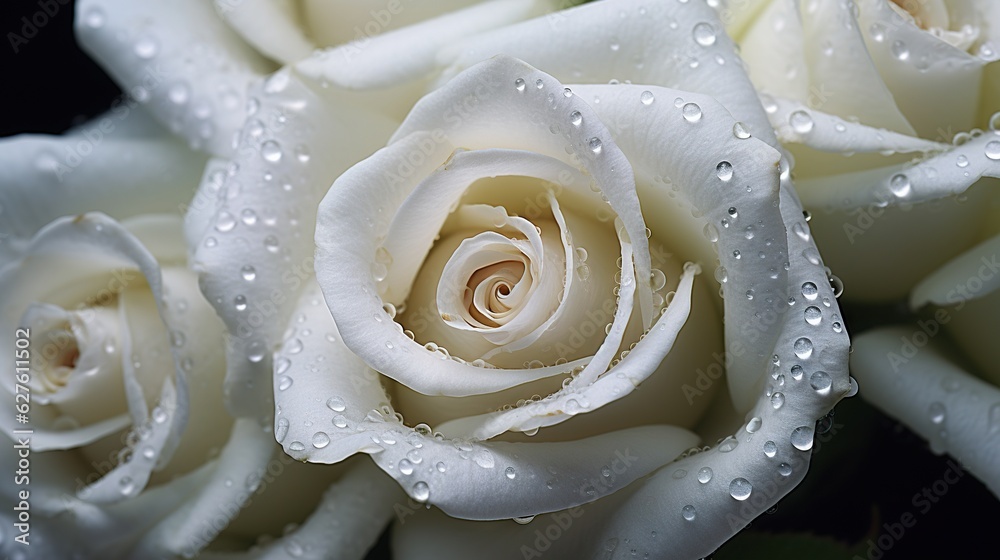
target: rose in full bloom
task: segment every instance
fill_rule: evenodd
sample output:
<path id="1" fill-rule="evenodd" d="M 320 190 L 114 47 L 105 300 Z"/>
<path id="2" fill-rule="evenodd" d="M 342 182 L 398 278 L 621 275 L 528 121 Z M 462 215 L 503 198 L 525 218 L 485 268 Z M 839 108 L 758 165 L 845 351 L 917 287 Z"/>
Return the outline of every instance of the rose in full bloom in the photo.
<path id="1" fill-rule="evenodd" d="M 555 543 L 561 554 L 591 554 L 629 538 L 635 549 L 681 557 L 708 553 L 804 476 L 815 420 L 850 389 L 844 368 L 847 340 L 837 304 L 761 108 L 712 9 L 696 4 L 596 3 L 470 39 L 450 50 L 451 68 L 414 69 L 415 76 L 439 75 L 441 88 L 421 100 L 401 126 L 346 103 L 337 87 L 338 71 L 380 73 L 378 57 L 348 66 L 330 60 L 282 70 L 250 94 L 250 117 L 215 208 L 196 221 L 201 237 L 193 262 L 203 273 L 203 289 L 229 327 L 230 395 L 272 389 L 275 397 L 275 437 L 293 457 L 329 464 L 364 451 L 408 493 L 412 501 L 396 505 L 399 556 L 458 555 L 471 543 L 457 534 L 509 533 L 491 552 L 499 557 L 523 554 L 536 530 L 595 500 L 581 537 Z M 718 447 L 668 465 L 694 437 L 665 423 L 695 427 L 703 393 L 719 385 L 684 365 L 713 363 L 728 370 L 734 417 L 719 413 L 711 439 L 732 434 Z M 726 333 L 678 345 L 674 337 L 719 329 L 714 283 L 685 262 L 696 263 L 723 286 Z M 427 503 L 454 517 L 478 520 L 521 518 L 554 512 L 527 525 L 465 524 L 417 512 Z M 619 40 L 622 29 L 649 40 L 660 24 L 671 21 L 687 29 L 654 42 Z M 615 73 L 636 85 L 573 85 L 572 78 L 606 83 Z M 654 532 L 671 535 L 669 552 L 648 537 Z M 508 51 L 525 58 L 540 70 L 508 57 L 481 61 Z M 439 531 L 454 535 L 445 542 L 422 537 Z M 616 30 L 599 25 L 612 17 L 623 22 Z M 593 30 L 584 43 L 572 40 L 581 29 Z M 658 52 L 686 53 L 686 58 L 656 58 Z M 353 168 L 350 164 L 383 145 L 387 146 Z M 621 492 L 605 495 L 653 472 Z M 544 71 L 565 75 L 566 85 Z M 658 408 L 667 399 L 682 405 Z"/>
<path id="2" fill-rule="evenodd" d="M 827 262 L 847 286 L 847 297 L 857 301 L 885 301 L 906 296 L 918 281 L 943 264 L 957 252 L 976 245 L 976 232 L 964 225 L 986 219 L 990 195 L 999 173 L 1000 144 L 994 134 L 1000 101 L 1000 16 L 996 2 L 981 0 L 878 0 L 793 2 L 784 0 L 732 1 L 721 9 L 729 31 L 739 44 L 751 78 L 760 91 L 771 122 L 793 156 L 796 187 L 806 208 L 814 214 L 813 227 Z M 919 246 L 920 251 L 898 251 L 901 245 Z"/>

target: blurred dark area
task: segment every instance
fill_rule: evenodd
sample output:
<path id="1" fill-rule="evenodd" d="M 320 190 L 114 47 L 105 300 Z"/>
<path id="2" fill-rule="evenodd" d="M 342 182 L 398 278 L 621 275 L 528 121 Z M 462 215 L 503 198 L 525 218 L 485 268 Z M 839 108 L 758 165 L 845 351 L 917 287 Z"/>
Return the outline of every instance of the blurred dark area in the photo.
<path id="1" fill-rule="evenodd" d="M 953 469 L 952 458 L 932 454 L 926 442 L 866 403 L 860 395 L 837 405 L 831 430 L 818 441 L 809 475 L 800 487 L 711 556 L 716 560 L 766 558 L 770 560 L 788 560 L 833 558 L 881 560 L 924 558 L 991 558 L 1000 514 L 1000 501 L 967 472 L 934 502 L 920 496 Z M 121 90 L 77 45 L 73 32 L 74 2 L 62 4 L 55 0 L 4 0 L 0 13 L 4 42 L 0 50 L 0 65 L 5 73 L 0 137 L 26 132 L 57 134 L 107 110 Z M 906 310 L 900 306 L 844 307 L 845 321 L 853 335 L 890 320 L 906 320 Z M 906 513 L 912 515 L 916 523 L 899 536 L 884 538 Z M 388 530 L 368 556 L 368 560 L 389 558 Z"/>
<path id="2" fill-rule="evenodd" d="M 120 91 L 111 79 L 78 46 L 73 32 L 74 2 L 54 0 L 4 0 L 0 13 L 0 30 L 3 34 L 3 43 L 0 47 L 0 64 L 5 78 L 1 93 L 3 110 L 0 114 L 0 136 L 8 136 L 20 133 L 59 133 L 107 110 Z"/>

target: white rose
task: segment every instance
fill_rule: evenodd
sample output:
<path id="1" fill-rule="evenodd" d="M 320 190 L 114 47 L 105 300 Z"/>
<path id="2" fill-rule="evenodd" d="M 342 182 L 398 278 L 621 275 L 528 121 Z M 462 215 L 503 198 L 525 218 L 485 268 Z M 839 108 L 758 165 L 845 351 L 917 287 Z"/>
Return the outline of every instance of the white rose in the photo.
<path id="1" fill-rule="evenodd" d="M 992 133 L 997 128 L 1000 93 L 1000 16 L 996 2 L 985 0 L 942 1 L 860 0 L 853 2 L 796 2 L 781 0 L 732 0 L 721 12 L 740 48 L 751 78 L 761 91 L 770 120 L 794 156 L 796 186 L 806 208 L 814 212 L 813 226 L 827 261 L 848 287 L 847 296 L 855 301 L 884 301 L 905 296 L 919 280 L 959 252 L 976 244 L 975 230 L 964 226 L 987 219 L 989 193 L 1000 174 L 1000 139 Z M 902 245 L 919 246 L 921 251 L 898 251 Z"/>
<path id="2" fill-rule="evenodd" d="M 143 104 L 159 122 L 187 140 L 192 147 L 224 158 L 233 155 L 234 139 L 246 119 L 247 88 L 284 64 L 296 62 L 317 51 L 315 57 L 354 59 L 355 53 L 367 52 L 372 38 L 381 35 L 404 38 L 415 46 L 407 51 L 409 63 L 431 65 L 437 48 L 461 38 L 549 12 L 557 6 L 557 0 L 497 0 L 479 3 L 468 0 L 367 0 L 363 1 L 265 0 L 182 0 L 166 3 L 149 0 L 83 0 L 76 5 L 76 33 L 82 47 L 110 74 L 124 91 Z M 401 118 L 420 94 L 419 84 L 397 88 L 387 96 L 349 95 L 352 102 Z"/>
<path id="3" fill-rule="evenodd" d="M 652 554 L 662 554 L 650 531 L 670 534 L 671 555 L 706 554 L 802 479 L 814 421 L 850 389 L 845 369 L 847 340 L 827 278 L 789 183 L 780 181 L 772 134 L 713 12 L 702 4 L 603 2 L 560 13 L 562 26 L 540 19 L 460 43 L 451 74 L 497 52 L 512 51 L 572 79 L 574 61 L 588 61 L 578 77 L 604 83 L 617 72 L 634 83 L 668 83 L 723 96 L 726 108 L 704 95 L 648 86 L 571 86 L 570 97 L 555 78 L 506 57 L 463 73 L 421 102 L 386 148 L 341 176 L 353 162 L 383 144 L 393 126 L 338 100 L 332 62 L 310 81 L 307 63 L 278 73 L 251 95 L 253 111 L 215 213 L 192 220 L 191 239 L 202 239 L 194 260 L 203 273 L 203 288 L 234 335 L 228 348 L 232 392 L 253 392 L 273 372 L 276 437 L 294 457 L 332 463 L 364 450 L 409 493 L 459 518 L 500 519 L 555 511 L 597 499 L 607 491 L 583 487 L 634 441 L 644 458 L 609 483 L 613 489 L 655 470 L 655 475 L 593 504 L 586 531 L 557 543 L 589 554 L 625 537 Z M 748 430 L 739 440 L 664 468 L 690 440 L 632 391 L 638 383 L 682 386 L 685 381 L 654 373 L 661 361 L 689 359 L 670 345 L 692 302 L 693 272 L 681 273 L 683 259 L 717 268 L 705 231 L 717 244 L 724 282 L 730 388 L 739 416 L 731 423 L 719 416 L 716 436 Z M 589 227 L 576 228 L 566 242 L 585 247 L 591 275 L 566 274 L 566 251 L 549 196 L 532 212 L 515 192 L 484 194 L 483 205 L 513 207 L 487 212 L 507 236 L 481 236 L 455 252 L 431 246 L 458 194 L 402 202 L 420 179 L 448 177 L 453 164 L 457 176 L 524 174 L 566 184 L 555 200 L 568 224 L 577 217 L 572 194 L 581 177 L 592 176 L 624 230 L 619 237 L 588 242 Z M 581 359 L 582 372 L 560 390 L 566 372 L 556 352 L 531 347 L 534 338 L 550 346 L 572 336 L 575 297 L 594 302 L 573 289 L 607 281 L 617 257 L 622 256 L 621 302 L 610 330 L 565 359 Z M 448 288 L 466 276 L 479 286 L 515 290 L 524 272 L 531 276 L 532 305 L 507 320 L 496 290 L 469 317 L 512 326 L 482 335 L 454 321 L 467 318 Z M 398 555 L 417 558 L 432 547 L 437 555 L 458 556 L 471 544 L 432 516 L 429 523 L 452 536 L 427 542 L 406 518 L 397 525 Z M 682 259 L 662 272 L 678 289 L 665 315 L 658 319 L 647 227 Z M 484 523 L 462 528 L 478 538 L 498 530 L 509 537 L 488 550 L 499 557 L 518 554 L 534 528 Z M 422 308 L 449 315 L 419 344 L 404 335 L 408 314 Z M 314 207 L 336 177 L 340 176 L 318 216 L 320 292 L 312 282 Z M 533 442 L 486 441 L 505 432 L 539 428 Z M 554 396 L 488 416 L 478 415 L 537 392 Z M 394 506 L 404 519 L 413 506 L 375 501 L 357 507 L 361 513 Z M 688 323 L 697 327 L 718 312 L 700 303 Z M 486 209 L 464 208 L 445 228 L 464 218 L 479 224 Z M 428 420 L 449 437 L 465 438 L 457 447 L 416 424 Z M 493 360 L 511 369 L 490 369 L 446 358 L 441 348 L 466 362 Z M 514 263 L 473 274 L 498 253 Z M 517 386 L 548 375 L 556 382 L 542 390 Z M 654 36 L 655 31 L 671 20 L 688 32 Z M 419 295 L 424 299 L 393 318 L 393 307 Z M 388 62 L 352 66 L 377 76 Z M 655 51 L 689 53 L 691 58 L 660 60 Z M 620 357 L 648 326 L 653 328 L 625 359 Z M 567 277 L 567 305 L 559 312 L 558 293 Z M 676 201 L 655 184 L 669 177 Z M 473 255 L 472 247 L 492 244 L 493 255 Z M 522 356 L 488 353 L 502 343 Z M 401 248 L 379 252 L 383 234 Z M 534 352 L 546 368 L 524 368 Z M 582 427 L 605 412 L 604 427 Z M 694 408 L 675 421 L 694 425 Z M 392 403 L 380 382 L 398 387 Z M 584 179 L 581 198 L 598 196 Z M 702 342 L 689 345 L 694 356 L 707 350 Z M 464 190 L 445 180 L 433 188 Z M 554 315 L 554 331 L 537 328 Z M 609 412 L 632 401 L 628 414 Z M 601 25 L 621 16 L 621 28 Z M 588 211 L 581 223 L 601 222 Z"/>

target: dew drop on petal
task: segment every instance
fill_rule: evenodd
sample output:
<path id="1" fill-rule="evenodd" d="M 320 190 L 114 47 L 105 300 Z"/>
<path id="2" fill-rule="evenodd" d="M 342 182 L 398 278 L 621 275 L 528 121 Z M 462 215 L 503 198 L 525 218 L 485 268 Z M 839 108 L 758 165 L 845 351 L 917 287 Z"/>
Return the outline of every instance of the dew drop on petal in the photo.
<path id="1" fill-rule="evenodd" d="M 935 424 L 942 424 L 946 418 L 945 408 L 943 404 L 939 402 L 934 402 L 929 405 L 928 412 L 931 422 Z"/>
<path id="2" fill-rule="evenodd" d="M 713 45 L 716 41 L 716 32 L 710 23 L 704 22 L 700 22 L 694 26 L 692 34 L 694 39 L 699 45 L 707 47 Z"/>
<path id="3" fill-rule="evenodd" d="M 581 126 L 583 119 L 582 114 L 578 111 L 573 111 L 569 114 L 569 118 L 572 125 L 577 127 Z"/>
<path id="4" fill-rule="evenodd" d="M 776 455 L 777 451 L 777 445 L 772 441 L 766 441 L 763 446 L 764 453 L 767 457 L 772 458 Z"/>
<path id="5" fill-rule="evenodd" d="M 589 140 L 588 145 L 591 151 L 595 154 L 600 154 L 602 150 L 602 142 L 598 137 L 594 137 Z"/>
<path id="6" fill-rule="evenodd" d="M 694 521 L 696 517 L 696 511 L 694 505 L 685 505 L 682 509 L 682 514 L 683 518 L 687 521 Z"/>
<path id="7" fill-rule="evenodd" d="M 749 498 L 753 488 L 751 483 L 747 479 L 740 477 L 732 480 L 729 486 L 730 495 L 736 500 L 743 501 Z"/>
<path id="8" fill-rule="evenodd" d="M 822 312 L 818 307 L 814 306 L 810 306 L 805 309 L 804 313 L 805 321 L 810 325 L 816 326 L 820 324 L 822 320 Z"/>
<path id="9" fill-rule="evenodd" d="M 813 345 L 810 339 L 803 337 L 796 340 L 793 344 L 793 350 L 796 356 L 801 359 L 807 359 L 812 355 L 813 349 Z"/>
<path id="10" fill-rule="evenodd" d="M 795 132 L 801 134 L 806 134 L 813 130 L 814 124 L 812 117 L 807 112 L 800 110 L 791 113 L 789 117 L 789 123 Z"/>
<path id="11" fill-rule="evenodd" d="M 515 89 L 519 92 L 524 92 L 525 90 L 525 80 L 522 78 L 518 78 L 514 81 Z"/>
<path id="12" fill-rule="evenodd" d="M 703 467 L 697 472 L 697 477 L 698 481 L 702 484 L 707 484 L 712 479 L 713 475 L 713 470 L 709 467 Z"/>
<path id="13" fill-rule="evenodd" d="M 773 408 L 776 409 L 780 409 L 783 405 L 785 401 L 784 393 L 779 392 L 775 392 L 771 397 L 770 401 Z"/>
<path id="14" fill-rule="evenodd" d="M 991 160 L 1000 160 L 1000 141 L 993 140 L 987 143 L 985 147 L 985 156 Z"/>
<path id="15" fill-rule="evenodd" d="M 716 169 L 717 175 L 721 181 L 727 182 L 731 180 L 733 176 L 733 167 L 731 163 L 727 161 L 722 161 L 717 165 Z"/>
<path id="16" fill-rule="evenodd" d="M 814 390 L 823 395 L 829 393 L 832 385 L 832 379 L 830 375 L 823 371 L 815 371 L 810 377 L 810 385 Z"/>
<path id="17" fill-rule="evenodd" d="M 647 90 L 640 93 L 640 101 L 642 104 L 647 106 L 650 105 L 654 102 L 655 98 L 653 93 Z"/>
<path id="18" fill-rule="evenodd" d="M 889 181 L 889 186 L 890 190 L 896 197 L 903 198 L 907 197 L 911 192 L 912 188 L 909 178 L 904 174 L 894 174 Z"/>
<path id="19" fill-rule="evenodd" d="M 325 448 L 331 441 L 329 436 L 324 432 L 319 431 L 315 433 L 312 438 L 312 444 L 314 448 L 320 449 Z"/>
<path id="20" fill-rule="evenodd" d="M 791 444 L 797 449 L 803 451 L 807 451 L 811 449 L 813 445 L 814 428 L 810 426 L 800 426 L 792 431 L 790 438 Z"/>
<path id="21" fill-rule="evenodd" d="M 288 432 L 289 426 L 289 421 L 285 418 L 279 418 L 275 430 L 275 437 L 277 442 L 282 442 L 285 438 Z"/>
<path id="22" fill-rule="evenodd" d="M 426 482 L 420 481 L 415 484 L 412 489 L 412 495 L 415 500 L 422 503 L 427 501 L 430 496 L 430 490 L 428 485 Z"/>
<path id="23" fill-rule="evenodd" d="M 682 114 L 685 120 L 692 123 L 697 122 L 702 118 L 702 111 L 699 105 L 695 103 L 685 103 L 682 108 Z"/>

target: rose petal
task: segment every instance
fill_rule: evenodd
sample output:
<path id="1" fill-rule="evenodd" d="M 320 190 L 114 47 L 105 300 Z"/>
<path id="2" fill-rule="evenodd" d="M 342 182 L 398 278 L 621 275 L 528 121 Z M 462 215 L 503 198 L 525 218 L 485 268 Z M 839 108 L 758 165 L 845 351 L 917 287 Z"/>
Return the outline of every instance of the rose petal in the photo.
<path id="1" fill-rule="evenodd" d="M 303 84 L 295 74 L 284 69 L 250 93 L 255 110 L 246 123 L 234 162 L 223 181 L 211 171 L 194 199 L 198 205 L 215 207 L 210 229 L 205 230 L 193 253 L 192 267 L 201 274 L 202 291 L 224 321 L 230 334 L 227 352 L 226 406 L 235 416 L 258 415 L 269 406 L 270 354 L 280 341 L 282 331 L 305 280 L 312 276 L 314 211 L 323 193 L 344 169 L 383 143 L 393 123 L 346 105 L 329 103 Z M 192 217 L 188 225 L 188 239 L 197 238 L 205 217 Z M 345 134 L 347 130 L 364 133 Z"/>
<path id="2" fill-rule="evenodd" d="M 123 106 L 120 111 L 105 114 L 61 136 L 21 135 L 0 140 L 0 180 L 5 186 L 0 193 L 0 263 L 8 261 L 24 248 L 24 244 L 42 227 L 58 217 L 90 211 L 101 211 L 119 219 L 138 214 L 177 211 L 191 196 L 190 187 L 205 159 L 164 133 L 141 112 Z"/>
<path id="3" fill-rule="evenodd" d="M 862 395 L 891 417 L 898 419 L 930 442 L 931 448 L 935 453 L 948 453 L 957 459 L 995 494 L 1000 497 L 1000 446 L 996 437 L 1000 431 L 1000 390 L 972 376 L 944 355 L 944 349 L 935 339 L 925 346 L 918 347 L 916 355 L 908 354 L 905 348 L 907 344 L 913 345 L 914 333 L 924 334 L 916 328 L 893 327 L 867 332 L 856 339 L 851 364 L 863 388 Z"/>
<path id="4" fill-rule="evenodd" d="M 739 121 L 745 123 L 755 136 L 774 146 L 776 142 L 753 88 L 715 11 L 704 2 L 648 2 L 644 0 L 622 0 L 615 2 L 591 2 L 526 22 L 476 36 L 451 46 L 439 55 L 439 60 L 451 62 L 437 82 L 441 85 L 459 72 L 488 57 L 503 54 L 519 58 L 552 75 L 562 82 L 604 84 L 611 80 L 668 87 L 710 95 L 718 100 Z M 381 72 L 382 68 L 373 68 L 372 72 Z"/>
<path id="5" fill-rule="evenodd" d="M 217 460 L 202 467 L 204 482 L 190 499 L 164 519 L 145 535 L 132 552 L 135 557 L 147 557 L 151 558 L 173 555 L 192 556 L 209 544 L 230 521 L 235 517 L 257 489 L 266 470 L 268 460 L 272 457 L 275 450 L 271 437 L 256 420 L 243 418 L 235 422 L 229 439 Z"/>
<path id="6" fill-rule="evenodd" d="M 297 338 L 286 344 L 276 358 L 276 437 L 288 454 L 302 461 L 336 463 L 357 452 L 370 453 L 377 464 L 394 477 L 413 498 L 434 504 L 454 516 L 473 519 L 508 518 L 561 509 L 596 499 L 598 493 L 588 493 L 583 485 L 600 473 L 588 472 L 594 465 L 609 464 L 623 453 L 632 458 L 628 473 L 607 482 L 606 490 L 617 489 L 674 458 L 677 454 L 697 443 L 697 438 L 685 430 L 664 426 L 652 426 L 623 430 L 573 442 L 516 444 L 512 443 L 445 442 L 403 425 L 388 405 L 388 398 L 378 381 L 378 375 L 357 359 L 343 343 L 327 310 L 320 303 L 319 292 L 306 293 L 300 302 L 301 328 L 314 333 L 310 339 Z M 644 450 L 639 458 L 627 454 L 627 450 Z M 336 376 L 325 369 L 327 362 L 337 368 Z M 554 488 L 542 488 L 549 481 Z"/>
<path id="7" fill-rule="evenodd" d="M 361 560 L 378 539 L 387 522 L 406 497 L 397 486 L 366 459 L 356 464 L 337 481 L 326 490 L 320 503 L 306 521 L 294 531 L 250 553 L 202 552 L 198 557 L 207 560 L 222 560 L 240 558 L 251 558 L 257 560 L 282 560 L 288 558 L 320 558 L 335 551 L 338 560 Z"/>
<path id="8" fill-rule="evenodd" d="M 244 121 L 247 86 L 271 69 L 271 65 L 261 57 L 223 22 L 209 3 L 197 0 L 184 0 L 167 5 L 158 2 L 111 0 L 83 0 L 77 5 L 75 30 L 82 47 L 109 72 L 127 93 L 145 105 L 160 122 L 181 134 L 193 146 L 221 156 L 232 152 L 232 139 Z"/>
<path id="9" fill-rule="evenodd" d="M 763 6 L 743 34 L 736 35 L 727 22 L 727 29 L 740 46 L 741 57 L 746 64 L 749 77 L 756 86 L 772 95 L 777 95 L 794 100 L 808 100 L 810 95 L 810 69 L 806 61 L 806 41 L 798 8 L 799 3 L 792 0 L 769 0 L 757 3 Z M 733 6 L 732 10 L 746 10 L 752 3 L 746 2 Z"/>
<path id="10" fill-rule="evenodd" d="M 365 89 L 386 87 L 423 77 L 435 68 L 437 52 L 459 40 L 543 14 L 551 9 L 555 3 L 551 0 L 495 0 L 476 4 L 460 10 L 374 36 L 367 32 L 370 23 L 377 23 L 373 27 L 381 30 L 385 26 L 371 19 L 364 24 L 365 34 L 358 33 L 352 42 L 323 51 L 299 63 L 296 68 L 308 77 L 327 80 L 339 86 L 350 89 Z M 359 22 L 370 14 L 365 13 L 354 19 Z M 387 13 L 390 24 L 394 18 Z M 410 10 L 421 5 L 405 7 Z"/>
<path id="11" fill-rule="evenodd" d="M 916 137 L 845 120 L 835 115 L 811 108 L 799 102 L 787 99 L 765 96 L 763 100 L 771 123 L 778 135 L 779 140 L 785 143 L 800 143 L 817 150 L 847 152 L 921 152 L 944 151 L 951 145 L 921 139 Z"/>
<path id="12" fill-rule="evenodd" d="M 1000 253 L 1000 236 L 994 236 L 959 255 L 920 282 L 914 289 L 910 297 L 910 307 L 915 310 L 921 308 L 929 302 L 940 306 L 972 301 L 987 296 L 1000 288 L 1000 264 L 996 261 Z M 979 280 L 975 283 L 979 289 L 958 294 L 956 287 L 963 287 L 973 278 Z"/>
<path id="13" fill-rule="evenodd" d="M 986 133 L 952 149 L 926 158 L 915 163 L 897 164 L 869 170 L 801 180 L 797 185 L 807 207 L 834 209 L 851 209 L 869 206 L 883 207 L 888 204 L 913 204 L 936 199 L 963 192 L 983 177 L 1000 177 L 1000 135 Z"/>
<path id="14" fill-rule="evenodd" d="M 439 359 L 436 352 L 428 351 L 403 335 L 383 309 L 372 274 L 377 251 L 376 237 L 388 233 L 389 223 L 419 179 L 428 175 L 458 146 L 470 149 L 517 147 L 566 161 L 565 145 L 552 134 L 540 134 L 526 121 L 532 108 L 565 115 L 563 122 L 552 116 L 553 125 L 567 131 L 572 142 L 569 149 L 593 178 L 621 219 L 635 251 L 635 283 L 622 280 L 622 301 L 627 303 L 632 295 L 625 292 L 637 288 L 643 320 L 651 320 L 650 262 L 647 241 L 629 164 L 613 144 L 600 139 L 610 135 L 580 98 L 563 96 L 563 87 L 548 76 L 510 58 L 497 57 L 467 72 L 443 89 L 424 98 L 394 136 L 392 144 L 342 175 L 321 205 L 317 234 L 317 273 L 327 301 L 341 328 L 348 346 L 379 371 L 422 393 L 458 396 L 491 392 L 560 372 L 566 368 L 526 370 L 486 370 Z M 478 109 L 457 122 L 449 118 L 449 109 L 457 102 L 472 102 Z M 360 243 L 344 244 L 345 236 L 372 230 Z M 569 125 L 573 111 L 581 112 L 582 126 Z M 629 261 L 624 262 L 622 274 L 631 274 Z M 407 353 L 407 360 L 399 360 L 397 351 Z M 396 168 L 402 175 L 384 172 Z"/>
<path id="15" fill-rule="evenodd" d="M 303 32 L 298 12 L 297 0 L 214 0 L 216 12 L 248 43 L 270 58 L 283 64 L 290 64 L 306 58 L 315 48 L 312 42 Z"/>

